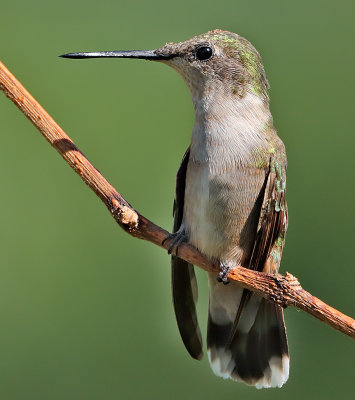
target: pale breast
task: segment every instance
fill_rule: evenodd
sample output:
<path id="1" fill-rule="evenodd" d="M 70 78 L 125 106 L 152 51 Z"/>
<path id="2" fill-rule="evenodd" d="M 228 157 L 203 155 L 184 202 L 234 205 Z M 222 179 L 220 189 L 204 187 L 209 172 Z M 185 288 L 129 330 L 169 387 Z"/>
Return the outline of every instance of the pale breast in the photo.
<path id="1" fill-rule="evenodd" d="M 272 119 L 268 108 L 258 96 L 248 93 L 242 98 L 227 95 L 224 89 L 216 84 L 211 90 L 193 94 L 196 119 L 192 134 L 189 159 L 186 178 L 184 208 L 184 225 L 189 237 L 190 242 L 209 258 L 228 263 L 242 263 L 250 257 L 255 240 L 262 202 L 262 192 L 265 179 L 265 171 L 256 167 L 256 157 L 259 152 L 266 152 L 269 147 L 269 140 L 263 129 Z"/>
<path id="2" fill-rule="evenodd" d="M 197 163 L 190 159 L 187 171 L 184 208 L 184 220 L 185 228 L 189 236 L 189 241 L 204 254 L 213 259 L 225 262 L 232 262 L 239 263 L 250 255 L 255 238 L 259 218 L 262 199 L 260 195 L 265 178 L 265 172 L 252 168 L 242 168 L 216 169 L 215 164 L 212 172 L 208 163 Z"/>
<path id="3" fill-rule="evenodd" d="M 187 170 L 185 191 L 184 210 L 184 222 L 185 228 L 189 236 L 189 242 L 199 249 L 205 254 L 212 257 L 217 252 L 216 243 L 217 234 L 214 225 L 208 216 L 209 215 L 210 201 L 209 197 L 210 187 L 210 182 L 209 169 L 207 164 L 196 164 L 190 161 Z"/>

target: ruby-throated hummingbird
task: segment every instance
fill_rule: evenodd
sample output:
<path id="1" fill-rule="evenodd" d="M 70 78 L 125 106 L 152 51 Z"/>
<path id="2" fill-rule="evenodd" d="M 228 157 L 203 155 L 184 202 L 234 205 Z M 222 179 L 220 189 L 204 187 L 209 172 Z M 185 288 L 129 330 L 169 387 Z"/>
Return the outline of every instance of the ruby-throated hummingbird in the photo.
<path id="1" fill-rule="evenodd" d="M 245 382 L 256 387 L 280 387 L 288 380 L 289 362 L 287 341 L 282 308 L 231 282 L 226 286 L 219 282 L 228 283 L 228 273 L 232 267 L 238 265 L 259 271 L 276 273 L 279 268 L 287 226 L 287 210 L 285 196 L 286 155 L 284 145 L 277 135 L 269 108 L 268 85 L 260 55 L 245 38 L 227 31 L 215 30 L 180 43 L 169 43 L 157 50 L 143 51 L 115 51 L 70 53 L 62 56 L 68 58 L 114 57 L 153 60 L 167 64 L 179 72 L 190 89 L 195 112 L 195 120 L 190 145 L 185 154 L 177 174 L 176 191 L 174 206 L 174 233 L 168 237 L 171 241 L 170 251 L 175 253 L 180 243 L 186 241 L 200 250 L 207 257 L 221 265 L 220 275 L 209 273 L 210 295 L 207 340 L 208 355 L 213 371 L 219 376 Z M 202 340 L 196 314 L 197 287 L 193 266 L 173 254 L 172 259 L 172 284 L 175 313 L 182 340 L 193 358 L 202 358 Z"/>

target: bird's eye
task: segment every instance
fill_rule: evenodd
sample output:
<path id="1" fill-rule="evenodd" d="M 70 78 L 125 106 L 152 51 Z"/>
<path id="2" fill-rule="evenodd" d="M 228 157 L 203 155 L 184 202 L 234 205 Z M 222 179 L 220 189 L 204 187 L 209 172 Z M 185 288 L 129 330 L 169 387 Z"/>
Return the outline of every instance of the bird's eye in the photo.
<path id="1" fill-rule="evenodd" d="M 196 56 L 197 60 L 202 60 L 200 61 L 207 60 L 212 57 L 213 53 L 212 48 L 208 46 L 200 46 L 196 51 Z"/>

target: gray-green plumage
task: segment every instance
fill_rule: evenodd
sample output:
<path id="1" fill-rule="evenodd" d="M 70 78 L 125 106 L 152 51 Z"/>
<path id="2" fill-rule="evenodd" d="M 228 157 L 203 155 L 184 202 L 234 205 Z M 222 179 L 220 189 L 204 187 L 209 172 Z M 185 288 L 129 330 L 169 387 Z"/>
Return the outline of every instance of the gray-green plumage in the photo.
<path id="1" fill-rule="evenodd" d="M 226 279 L 225 271 L 236 265 L 274 274 L 279 269 L 287 226 L 286 185 L 286 155 L 284 146 L 276 133 L 269 108 L 268 85 L 260 55 L 247 40 L 231 32 L 215 30 L 180 43 L 169 43 L 157 50 L 139 51 L 117 51 L 86 53 L 70 53 L 62 56 L 69 58 L 111 57 L 148 59 L 165 63 L 179 72 L 190 89 L 195 112 L 195 121 L 190 144 L 178 172 L 174 208 L 174 230 L 172 248 L 175 252 L 182 241 L 187 241 L 199 249 L 205 256 L 221 265 L 222 280 Z M 209 359 L 213 370 L 217 375 L 260 387 L 281 387 L 288 379 L 289 363 L 287 342 L 282 309 L 233 283 L 226 285 L 217 282 L 215 274 L 209 274 L 210 292 L 207 343 Z M 202 358 L 202 340 L 196 312 L 197 286 L 193 266 L 174 255 L 172 259 L 172 285 L 175 314 L 182 339 L 191 356 L 197 359 Z"/>
<path id="2" fill-rule="evenodd" d="M 267 89 L 268 85 L 259 54 L 244 38 L 230 32 L 214 31 L 178 44 L 168 44 L 157 52 L 174 52 L 182 55 L 167 62 L 181 74 L 190 88 L 195 110 L 195 123 L 188 153 L 190 158 L 186 164 L 186 155 L 178 174 L 174 229 L 179 237 L 184 236 L 206 256 L 225 265 L 238 265 L 272 273 L 278 271 L 287 227 L 287 211 L 285 197 L 286 154 L 283 144 L 276 134 L 269 109 Z M 281 386 L 288 378 L 288 352 L 282 310 L 232 283 L 227 286 L 217 283 L 215 275 L 210 274 L 210 306 L 207 343 L 210 361 L 215 373 L 225 378 L 229 377 L 260 387 Z M 193 309 L 195 296 L 190 293 L 190 281 L 195 279 L 190 272 L 183 285 L 179 279 L 180 294 L 174 293 L 175 311 L 181 335 L 190 354 L 201 354 L 200 341 L 189 342 L 187 338 L 193 331 L 193 336 L 198 337 L 199 327 L 176 307 L 176 299 Z M 214 55 L 210 60 L 197 62 L 193 55 L 199 46 L 213 46 Z M 174 286 L 181 268 L 181 261 L 173 257 L 172 264 Z"/>

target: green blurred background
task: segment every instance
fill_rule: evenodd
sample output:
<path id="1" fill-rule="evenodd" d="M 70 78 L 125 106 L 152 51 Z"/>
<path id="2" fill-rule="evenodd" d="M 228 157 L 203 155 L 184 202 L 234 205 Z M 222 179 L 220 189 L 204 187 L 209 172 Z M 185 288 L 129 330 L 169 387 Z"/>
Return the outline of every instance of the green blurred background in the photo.
<path id="1" fill-rule="evenodd" d="M 237 0 L 168 2 L 164 1 L 26 1 L 11 0 L 1 4 L 1 59 L 62 126 L 105 177 L 143 214 L 166 229 L 171 227 L 175 173 L 188 143 L 193 123 L 192 105 L 187 88 L 176 72 L 159 63 L 125 60 L 64 60 L 56 56 L 69 51 L 156 48 L 169 41 L 180 41 L 215 28 L 230 30 L 247 37 L 262 54 L 271 88 L 271 104 L 276 126 L 288 150 L 288 197 L 290 221 L 282 268 L 296 275 L 306 289 L 343 312 L 354 315 L 353 225 L 354 177 L 354 106 L 355 34 L 353 1 L 275 1 Z M 292 307 L 285 312 L 291 355 L 291 376 L 285 388 L 262 391 L 215 377 L 209 368 L 206 356 L 201 363 L 190 359 L 180 340 L 171 305 L 169 258 L 161 249 L 128 236 L 115 224 L 105 208 L 9 100 L 0 94 L 1 155 L 0 159 L 2 193 L 0 242 L 1 266 L 0 291 L 0 400 L 113 399 L 297 399 L 301 398 L 342 399 L 353 397 L 355 346 L 351 339 Z M 206 326 L 207 286 L 205 273 L 199 271 L 200 291 L 200 324 Z"/>

